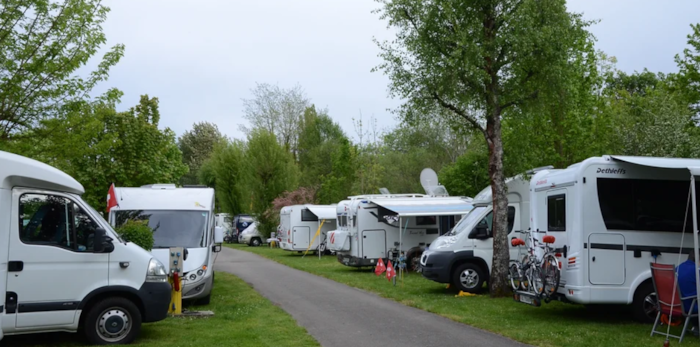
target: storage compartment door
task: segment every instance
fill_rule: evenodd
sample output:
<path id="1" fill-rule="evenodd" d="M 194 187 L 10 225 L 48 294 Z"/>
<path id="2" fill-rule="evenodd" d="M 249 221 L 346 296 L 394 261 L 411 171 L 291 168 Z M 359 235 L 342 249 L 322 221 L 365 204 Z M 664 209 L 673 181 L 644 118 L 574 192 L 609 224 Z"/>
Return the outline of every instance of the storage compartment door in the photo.
<path id="1" fill-rule="evenodd" d="M 386 233 L 383 229 L 381 230 L 364 230 L 362 233 L 362 248 L 363 258 L 367 259 L 371 259 L 386 258 Z"/>
<path id="2" fill-rule="evenodd" d="M 626 248 L 624 236 L 620 234 L 594 233 L 589 236 L 588 251 L 589 257 L 588 266 L 590 283 L 594 285 L 621 285 L 625 283 L 625 258 Z"/>
<path id="3" fill-rule="evenodd" d="M 302 248 L 306 249 L 309 245 L 310 238 L 309 237 L 311 232 L 309 227 L 297 227 L 292 228 L 292 241 L 294 249 Z"/>

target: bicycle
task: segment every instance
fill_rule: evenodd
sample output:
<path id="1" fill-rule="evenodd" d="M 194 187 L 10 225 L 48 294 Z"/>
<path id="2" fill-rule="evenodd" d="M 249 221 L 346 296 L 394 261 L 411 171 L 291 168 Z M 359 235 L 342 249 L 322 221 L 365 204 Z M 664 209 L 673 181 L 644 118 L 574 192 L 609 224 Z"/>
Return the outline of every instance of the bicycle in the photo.
<path id="1" fill-rule="evenodd" d="M 554 251 L 549 245 L 555 243 L 555 237 L 551 235 L 545 235 L 540 242 L 535 238 L 531 232 L 525 232 L 528 236 L 529 245 L 523 240 L 519 238 L 515 238 L 511 240 L 511 244 L 515 247 L 520 246 L 527 246 L 527 253 L 520 261 L 512 261 L 509 270 L 510 283 L 514 291 L 521 289 L 532 292 L 540 298 L 543 294 L 548 302 L 556 292 L 558 288 L 560 280 L 560 275 L 559 262 L 556 257 Z M 544 255 L 539 260 L 535 252 L 536 248 L 540 248 L 544 251 Z"/>

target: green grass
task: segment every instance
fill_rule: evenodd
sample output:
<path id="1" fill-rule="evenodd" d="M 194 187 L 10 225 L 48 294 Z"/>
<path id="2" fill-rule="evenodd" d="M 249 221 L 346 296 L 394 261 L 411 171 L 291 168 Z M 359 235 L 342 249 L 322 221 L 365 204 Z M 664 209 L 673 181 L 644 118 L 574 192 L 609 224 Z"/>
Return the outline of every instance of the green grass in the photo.
<path id="1" fill-rule="evenodd" d="M 610 307 L 594 312 L 580 305 L 553 302 L 538 308 L 516 302 L 511 298 L 491 299 L 487 294 L 469 297 L 455 297 L 455 293 L 447 289 L 445 285 L 428 280 L 417 274 L 406 275 L 402 284 L 398 280 L 396 288 L 388 282 L 384 276 L 378 278 L 372 271 L 349 268 L 337 262 L 335 256 L 324 256 L 321 260 L 310 254 L 303 259 L 300 254 L 264 247 L 253 247 L 235 244 L 229 246 L 236 249 L 252 252 L 291 267 L 374 293 L 401 303 L 437 314 L 459 322 L 490 331 L 522 342 L 539 346 L 628 346 L 632 347 L 649 346 L 661 346 L 665 338 L 658 336 L 650 337 L 651 325 L 637 323 L 629 319 L 624 309 Z M 684 344 L 697 344 L 699 340 L 691 335 L 686 337 Z M 679 335 L 680 329 L 674 326 L 671 331 Z"/>
<path id="2" fill-rule="evenodd" d="M 305 346 L 319 346 L 315 339 L 309 335 L 304 328 L 298 325 L 292 317 L 260 295 L 246 283 L 233 275 L 217 272 L 215 287 L 210 305 L 191 309 L 211 310 L 215 312 L 215 317 L 201 319 L 169 318 L 160 322 L 143 325 L 140 337 L 134 342 L 134 346 L 153 347 L 200 346 L 234 346 L 238 347 L 249 346 L 288 346 L 292 347 Z M 7 337 L 0 342 L 0 346 L 84 346 L 84 340 L 78 334 L 37 334 L 31 335 Z"/>

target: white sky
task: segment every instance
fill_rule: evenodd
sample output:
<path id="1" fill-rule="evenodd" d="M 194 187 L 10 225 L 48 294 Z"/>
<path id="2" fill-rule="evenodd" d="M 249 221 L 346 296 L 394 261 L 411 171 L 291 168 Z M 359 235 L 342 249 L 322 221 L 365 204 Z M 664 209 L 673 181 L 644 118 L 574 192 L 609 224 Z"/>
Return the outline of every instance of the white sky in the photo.
<path id="1" fill-rule="evenodd" d="M 330 114 L 350 136 L 355 136 L 352 119 L 363 114 L 366 122 L 371 114 L 377 117 L 380 128 L 391 128 L 398 123 L 386 109 L 396 107 L 400 102 L 387 98 L 388 79 L 379 72 L 369 71 L 381 61 L 372 38 L 392 39 L 393 35 L 372 11 L 379 6 L 372 0 L 188 0 L 105 0 L 105 4 L 112 9 L 104 26 L 109 46 L 119 43 L 126 44 L 125 58 L 110 72 L 110 79 L 99 86 L 97 94 L 114 87 L 124 91 L 121 108 L 134 106 L 143 93 L 160 99 L 161 127 L 171 127 L 178 135 L 191 128 L 193 122 L 207 121 L 217 124 L 222 132 L 230 137 L 243 138 L 238 125 L 244 124 L 242 98 L 248 98 L 256 82 L 276 84 L 286 88 L 299 84 L 317 107 L 328 108 Z M 690 23 L 700 22 L 700 0 L 569 0 L 569 10 L 584 13 L 585 18 L 602 20 L 590 30 L 598 39 L 597 48 L 617 57 L 619 69 L 629 72 L 646 68 L 652 71 L 673 72 L 676 68 L 672 57 L 686 48 L 686 35 L 690 33 Z"/>

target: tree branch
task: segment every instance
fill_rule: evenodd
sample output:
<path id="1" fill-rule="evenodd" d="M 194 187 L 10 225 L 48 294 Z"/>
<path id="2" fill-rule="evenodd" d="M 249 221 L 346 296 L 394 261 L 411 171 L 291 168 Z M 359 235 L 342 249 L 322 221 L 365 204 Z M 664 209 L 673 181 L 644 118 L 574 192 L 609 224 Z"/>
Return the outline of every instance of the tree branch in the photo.
<path id="1" fill-rule="evenodd" d="M 485 136 L 487 135 L 484 128 L 478 123 L 476 119 L 475 119 L 469 115 L 464 111 L 450 103 L 449 103 L 444 100 L 435 92 L 432 93 L 432 98 L 436 101 L 443 107 L 451 111 L 466 120 L 473 128 L 473 129 L 481 131 Z"/>

